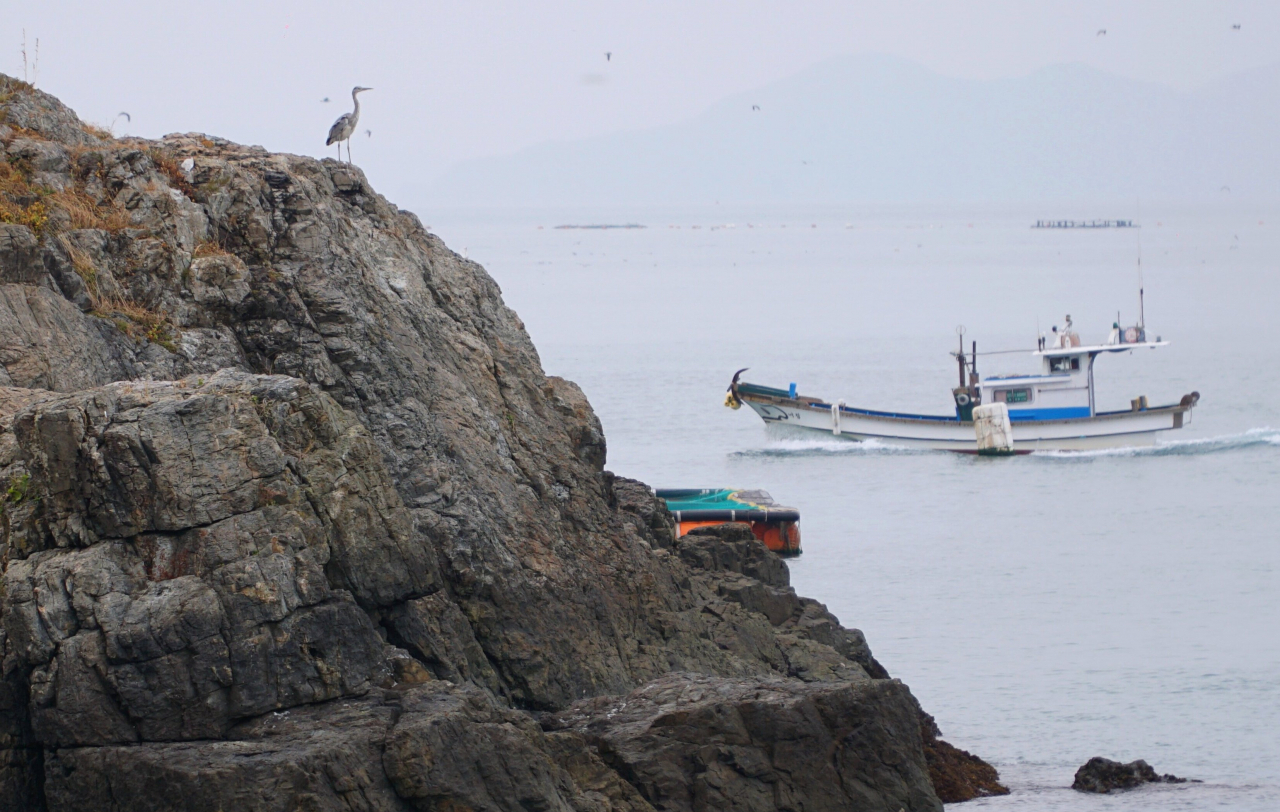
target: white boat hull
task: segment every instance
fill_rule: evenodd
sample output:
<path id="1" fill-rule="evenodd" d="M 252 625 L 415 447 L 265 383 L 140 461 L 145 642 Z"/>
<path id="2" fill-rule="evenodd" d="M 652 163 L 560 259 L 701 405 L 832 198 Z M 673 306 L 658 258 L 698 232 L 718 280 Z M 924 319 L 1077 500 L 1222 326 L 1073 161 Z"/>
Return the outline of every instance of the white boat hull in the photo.
<path id="1" fill-rule="evenodd" d="M 769 425 L 796 429 L 816 435 L 854 441 L 873 440 L 897 446 L 977 453 L 978 445 L 973 423 L 952 418 L 876 413 L 818 402 L 740 395 L 740 399 L 749 406 Z M 1012 426 L 1015 453 L 1064 450 L 1091 450 L 1155 445 L 1158 432 L 1180 428 L 1190 419 L 1190 405 L 1178 405 L 1140 411 L 1106 413 L 1091 417 L 1060 420 L 1015 421 Z"/>

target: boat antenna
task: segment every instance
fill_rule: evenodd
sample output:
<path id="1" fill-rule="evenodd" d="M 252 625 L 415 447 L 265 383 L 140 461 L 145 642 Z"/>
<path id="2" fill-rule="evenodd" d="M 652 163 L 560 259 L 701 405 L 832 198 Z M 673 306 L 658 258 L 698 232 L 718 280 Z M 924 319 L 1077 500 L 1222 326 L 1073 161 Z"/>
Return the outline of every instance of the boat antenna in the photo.
<path id="1" fill-rule="evenodd" d="M 1137 266 L 1139 286 L 1139 293 L 1140 307 L 1138 327 L 1140 332 L 1145 333 L 1144 291 L 1143 274 L 1141 262 L 1141 221 L 1139 218 L 1139 227 L 1137 235 Z M 1140 198 L 1138 204 L 1138 211 L 1140 219 Z"/>

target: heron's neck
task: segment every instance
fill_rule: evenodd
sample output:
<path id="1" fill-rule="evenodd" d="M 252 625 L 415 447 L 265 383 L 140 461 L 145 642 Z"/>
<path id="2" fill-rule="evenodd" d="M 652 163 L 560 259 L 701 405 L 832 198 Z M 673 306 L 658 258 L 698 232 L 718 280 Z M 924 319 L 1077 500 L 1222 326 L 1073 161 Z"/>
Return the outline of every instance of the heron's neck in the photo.
<path id="1" fill-rule="evenodd" d="M 358 116 L 359 111 L 360 107 L 357 93 L 353 92 L 352 97 L 353 95 L 354 108 L 353 115 Z"/>

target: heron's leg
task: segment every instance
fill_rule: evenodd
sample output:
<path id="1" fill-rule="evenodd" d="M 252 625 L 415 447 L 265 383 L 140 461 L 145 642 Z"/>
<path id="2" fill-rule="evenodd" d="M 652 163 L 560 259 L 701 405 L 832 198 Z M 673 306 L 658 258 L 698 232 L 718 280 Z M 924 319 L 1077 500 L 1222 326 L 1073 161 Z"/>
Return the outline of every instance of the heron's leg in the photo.
<path id="1" fill-rule="evenodd" d="M 352 139 L 350 136 L 347 140 L 348 157 L 348 161 L 349 165 L 352 161 L 351 156 L 350 144 Z"/>

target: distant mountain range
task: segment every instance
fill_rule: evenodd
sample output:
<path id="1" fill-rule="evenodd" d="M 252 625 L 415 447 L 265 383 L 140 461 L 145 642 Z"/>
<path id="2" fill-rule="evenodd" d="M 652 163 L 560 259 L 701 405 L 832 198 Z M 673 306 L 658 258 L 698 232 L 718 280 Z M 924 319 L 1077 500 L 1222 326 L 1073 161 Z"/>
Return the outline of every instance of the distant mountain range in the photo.
<path id="1" fill-rule="evenodd" d="M 1280 193 L 1280 64 L 1232 76 L 1191 93 L 1120 77 L 1077 64 L 1052 66 L 1023 77 L 985 81 L 948 78 L 905 60 L 881 55 L 831 59 L 775 84 L 726 99 L 690 120 L 665 127 L 541 145 L 507 156 L 473 160 L 455 166 L 438 179 L 429 193 L 435 205 L 535 205 L 708 203 L 718 200 L 745 203 L 807 203 L 1084 200 L 1199 200 L 1230 195 L 1235 199 L 1275 199 Z"/>

